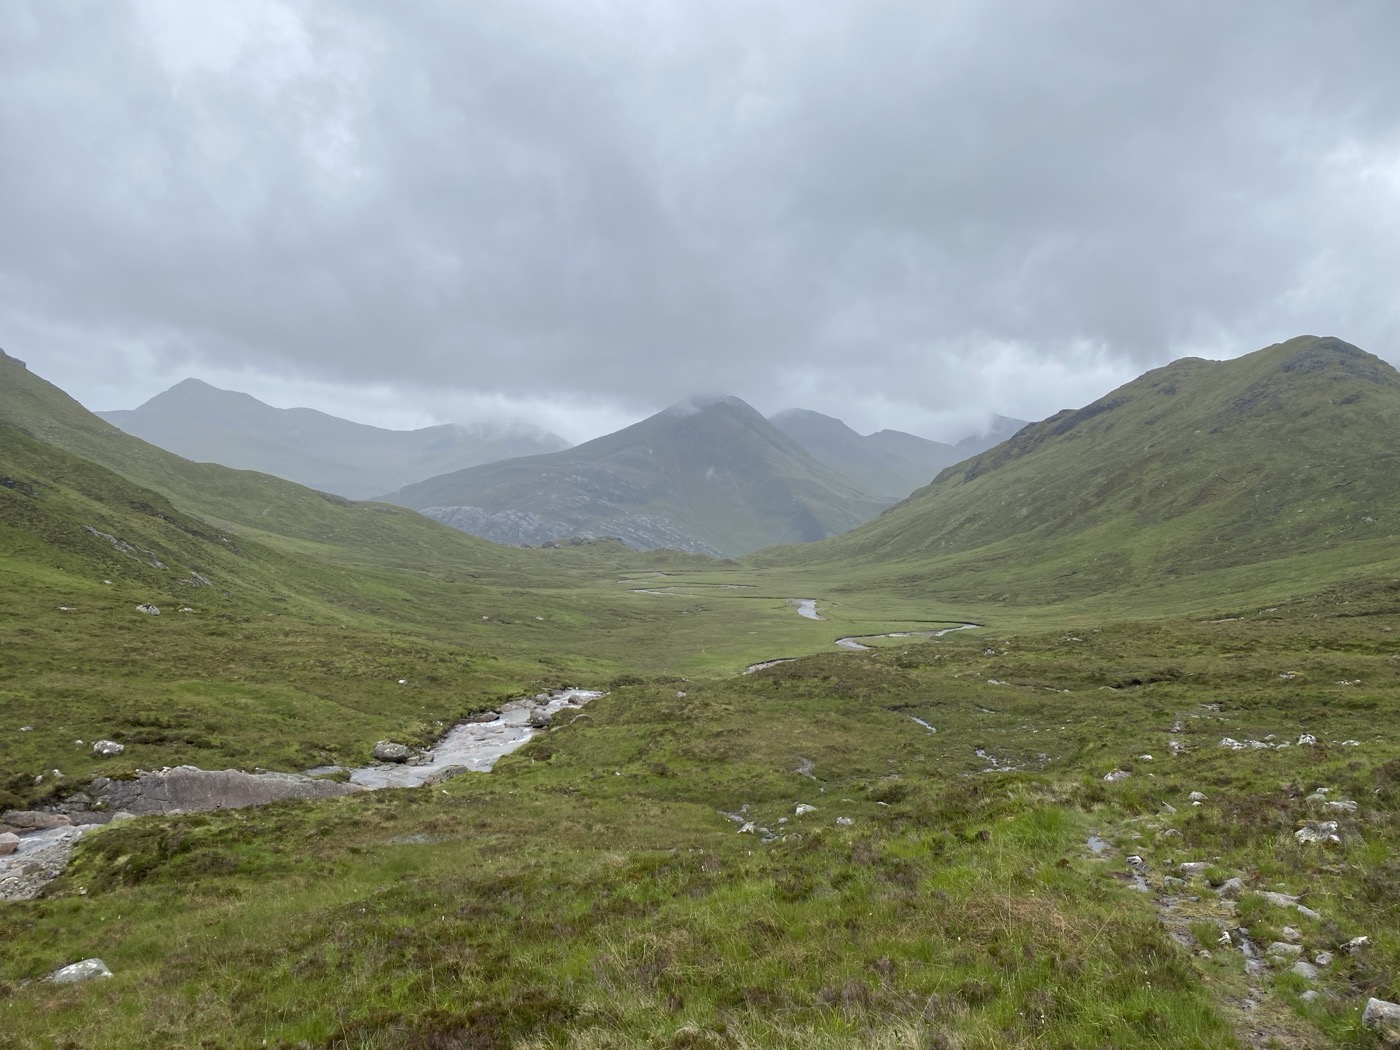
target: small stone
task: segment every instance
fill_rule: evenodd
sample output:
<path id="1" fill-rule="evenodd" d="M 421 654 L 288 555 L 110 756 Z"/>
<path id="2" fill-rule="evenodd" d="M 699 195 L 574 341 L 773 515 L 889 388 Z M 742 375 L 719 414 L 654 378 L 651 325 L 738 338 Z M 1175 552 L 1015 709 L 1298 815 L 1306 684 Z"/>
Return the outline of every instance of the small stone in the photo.
<path id="1" fill-rule="evenodd" d="M 1345 951 L 1350 955 L 1355 955 L 1368 946 L 1370 942 L 1369 937 L 1363 935 L 1351 939 L 1343 946 Z"/>
<path id="2" fill-rule="evenodd" d="M 50 982 L 60 984 L 78 983 L 96 978 L 110 978 L 114 975 L 102 960 L 95 958 L 91 958 L 60 968 L 49 975 L 44 979 Z"/>
<path id="3" fill-rule="evenodd" d="M 1284 926 L 1280 932 L 1280 936 L 1286 941 L 1292 944 L 1299 944 L 1302 939 L 1301 932 L 1295 928 L 1290 926 Z"/>
<path id="4" fill-rule="evenodd" d="M 1186 877 L 1195 877 L 1203 874 L 1209 866 L 1207 862 L 1184 862 L 1178 865 L 1178 870 L 1183 873 Z"/>
<path id="5" fill-rule="evenodd" d="M 25 733 L 33 731 L 33 726 L 23 726 L 19 728 L 19 732 Z"/>
<path id="6" fill-rule="evenodd" d="M 1320 974 L 1317 968 L 1310 963 L 1300 960 L 1292 965 L 1289 970 L 1296 975 L 1306 980 L 1313 981 L 1318 980 Z"/>
<path id="7" fill-rule="evenodd" d="M 1153 761 L 1153 756 L 1150 754 L 1143 754 L 1138 756 L 1139 760 L 1144 761 Z"/>
<path id="8" fill-rule="evenodd" d="M 1199 803 L 1207 800 L 1208 796 L 1199 791 L 1193 791 L 1188 795 L 1188 800 L 1190 801 Z"/>
<path id="9" fill-rule="evenodd" d="M 13 833 L 9 832 L 0 833 L 0 856 L 5 856 L 15 853 L 18 848 L 19 842 L 19 837 Z"/>
<path id="10" fill-rule="evenodd" d="M 146 603 L 137 606 L 137 611 L 150 616 L 159 616 L 160 612 L 159 608 L 153 604 Z"/>
<path id="11" fill-rule="evenodd" d="M 1323 968 L 1330 966 L 1334 960 L 1334 956 L 1333 952 L 1323 951 L 1316 954 L 1313 961 L 1316 966 Z"/>
<path id="12" fill-rule="evenodd" d="M 406 745 L 389 741 L 378 741 L 374 747 L 372 755 L 377 761 L 401 763 L 407 762 L 411 754 L 410 750 Z"/>
<path id="13" fill-rule="evenodd" d="M 103 739 L 94 742 L 92 746 L 92 752 L 96 755 L 107 757 L 111 757 L 121 754 L 124 750 L 124 745 L 110 740 Z"/>
<path id="14" fill-rule="evenodd" d="M 743 834 L 753 834 L 756 830 L 756 825 L 750 821 L 745 823 L 739 828 L 738 833 Z"/>
<path id="15" fill-rule="evenodd" d="M 1309 1003 L 1315 1002 L 1321 998 L 1321 993 L 1314 989 L 1309 989 L 1300 994 L 1300 1000 Z"/>
<path id="16" fill-rule="evenodd" d="M 796 816 L 801 816 L 807 813 L 814 812 L 816 811 L 816 807 L 808 804 L 797 804 L 794 812 Z"/>
<path id="17" fill-rule="evenodd" d="M 1302 949 L 1300 945 L 1277 941 L 1268 945 L 1264 952 L 1267 956 L 1277 959 L 1297 959 L 1301 957 Z"/>
<path id="18" fill-rule="evenodd" d="M 553 718 L 553 713 L 543 708 L 532 710 L 527 720 L 527 724 L 532 728 L 541 729 L 549 727 Z"/>
<path id="19" fill-rule="evenodd" d="M 1237 876 L 1227 880 L 1216 888 L 1216 893 L 1221 897 L 1228 900 L 1236 900 L 1244 892 L 1245 888 L 1243 880 Z"/>
<path id="20" fill-rule="evenodd" d="M 1370 998 L 1367 1003 L 1362 1016 L 1362 1026 L 1378 1033 L 1384 1039 L 1390 1041 L 1400 1041 L 1400 1004 L 1374 998 Z"/>
<path id="21" fill-rule="evenodd" d="M 1326 802 L 1326 808 L 1340 812 L 1356 812 L 1358 809 L 1358 804 L 1352 800 L 1334 800 Z"/>
<path id="22" fill-rule="evenodd" d="M 1145 868 L 1147 865 L 1145 860 L 1139 855 L 1133 854 L 1125 858 L 1127 864 L 1132 867 L 1139 869 Z"/>
<path id="23" fill-rule="evenodd" d="M 836 824 L 839 826 L 844 826 L 848 827 L 853 825 L 854 821 L 852 818 L 843 816 L 836 819 Z"/>
<path id="24" fill-rule="evenodd" d="M 1244 749 L 1247 745 L 1228 736 L 1223 738 L 1218 745 L 1218 749 L 1239 750 Z"/>
<path id="25" fill-rule="evenodd" d="M 1119 769 L 1114 769 L 1103 777 L 1104 782 L 1115 783 L 1130 778 L 1132 774 L 1130 772 Z"/>
<path id="26" fill-rule="evenodd" d="M 1316 737 L 1311 734 L 1305 733 L 1300 735 L 1297 741 L 1297 746 L 1314 746 L 1318 743 Z"/>

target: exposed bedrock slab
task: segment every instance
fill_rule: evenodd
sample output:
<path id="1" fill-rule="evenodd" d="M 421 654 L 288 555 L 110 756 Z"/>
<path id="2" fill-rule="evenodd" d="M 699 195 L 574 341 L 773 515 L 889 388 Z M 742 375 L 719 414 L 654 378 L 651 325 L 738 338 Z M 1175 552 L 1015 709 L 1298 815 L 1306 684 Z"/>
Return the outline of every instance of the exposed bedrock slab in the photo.
<path id="1" fill-rule="evenodd" d="M 97 802 L 109 809 L 142 814 L 241 808 L 290 799 L 323 799 L 361 791 L 363 787 L 288 773 L 250 773 L 234 770 L 210 771 L 191 766 L 181 766 L 159 771 L 141 772 L 132 780 L 95 781 L 91 793 Z"/>

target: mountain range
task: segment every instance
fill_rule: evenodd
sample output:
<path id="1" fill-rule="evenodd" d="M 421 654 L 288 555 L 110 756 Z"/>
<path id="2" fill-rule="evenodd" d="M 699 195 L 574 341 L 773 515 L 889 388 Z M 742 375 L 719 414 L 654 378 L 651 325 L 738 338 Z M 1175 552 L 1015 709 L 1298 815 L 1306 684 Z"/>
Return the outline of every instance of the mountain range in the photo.
<path id="1" fill-rule="evenodd" d="M 262 472 L 352 499 L 382 498 L 414 508 L 466 532 L 508 545 L 537 545 L 570 537 L 617 537 L 637 549 L 670 548 L 714 556 L 740 554 L 776 543 L 811 541 L 851 528 L 928 482 L 938 471 L 1024 424 L 996 416 L 988 436 L 967 438 L 953 446 L 888 429 L 863 437 L 837 419 L 807 410 L 788 410 L 766 421 L 737 398 L 697 398 L 565 455 L 540 459 L 569 448 L 562 438 L 532 426 L 438 426 L 403 432 L 363 425 L 305 408 L 277 409 L 249 396 L 189 378 L 133 410 L 98 412 L 101 419 L 183 458 Z M 492 463 L 510 463 L 491 472 L 459 473 Z M 681 423 L 692 409 L 704 419 Z"/>
<path id="2" fill-rule="evenodd" d="M 259 471 L 352 499 L 366 499 L 425 477 L 496 460 L 566 449 L 568 443 L 554 434 L 523 424 L 508 426 L 480 422 L 472 426 L 441 425 L 413 430 L 390 430 L 353 422 L 307 408 L 276 409 L 244 393 L 225 390 L 188 378 L 135 409 L 101 412 L 96 414 L 126 432 L 190 460 Z"/>
<path id="3" fill-rule="evenodd" d="M 629 427 L 560 452 L 468 468 L 405 487 L 384 498 L 497 542 L 535 544 L 569 536 L 595 537 L 616 536 L 637 549 L 664 547 L 716 556 L 740 555 L 770 545 L 813 541 L 845 531 L 872 517 L 892 501 L 869 495 L 836 470 L 820 462 L 741 399 L 730 397 L 707 397 L 682 402 Z"/>

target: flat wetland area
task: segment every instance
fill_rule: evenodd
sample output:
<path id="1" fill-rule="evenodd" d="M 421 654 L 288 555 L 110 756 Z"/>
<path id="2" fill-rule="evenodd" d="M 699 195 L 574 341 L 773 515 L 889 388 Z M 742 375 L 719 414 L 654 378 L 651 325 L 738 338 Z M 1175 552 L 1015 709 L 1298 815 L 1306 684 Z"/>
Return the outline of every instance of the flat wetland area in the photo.
<path id="1" fill-rule="evenodd" d="M 1336 589 L 1274 606 L 1145 619 L 926 601 L 727 565 L 647 575 L 623 558 L 540 585 L 477 594 L 439 628 L 207 603 L 192 613 L 144 617 L 97 586 L 71 600 L 32 584 L 6 592 L 4 771 L 9 806 L 44 804 L 87 778 L 181 763 L 285 769 L 363 762 L 377 738 L 428 744 L 448 725 L 514 695 L 570 685 L 609 690 L 578 719 L 543 734 L 494 768 L 425 787 L 233 811 L 144 817 L 92 831 L 41 898 L 0 907 L 0 1029 L 15 1046 L 548 1047 L 1170 1047 L 1370 1045 L 1359 1016 L 1368 997 L 1400 994 L 1400 754 L 1394 696 L 1400 680 L 1400 622 L 1390 585 Z M 938 638 L 884 639 L 868 652 L 839 651 L 836 638 L 964 624 L 982 625 Z M 70 987 L 38 980 L 59 966 L 96 955 L 116 976 Z M 99 760 L 73 742 L 103 735 L 129 743 L 121 757 Z M 1250 951 L 1294 940 L 1301 951 L 1251 966 Z M 1301 843 L 1296 832 L 1331 821 L 1336 841 Z M 792 597 L 815 597 L 821 621 L 798 616 Z M 1262 893 L 1295 895 L 1313 917 Z M 1311 979 L 1289 967 L 1323 957 Z M 749 663 L 798 657 L 745 676 Z"/>

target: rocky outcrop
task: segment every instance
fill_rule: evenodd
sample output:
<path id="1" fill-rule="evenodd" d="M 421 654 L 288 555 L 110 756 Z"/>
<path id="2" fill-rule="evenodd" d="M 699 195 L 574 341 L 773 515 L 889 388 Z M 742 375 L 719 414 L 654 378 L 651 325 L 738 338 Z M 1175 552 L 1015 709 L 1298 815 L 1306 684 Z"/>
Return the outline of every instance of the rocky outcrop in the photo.
<path id="1" fill-rule="evenodd" d="M 290 799 L 323 799 L 361 791 L 362 787 L 287 773 L 248 773 L 236 770 L 206 771 L 190 765 L 153 772 L 141 772 L 132 780 L 94 780 L 91 791 L 95 806 L 138 814 L 241 808 Z"/>

